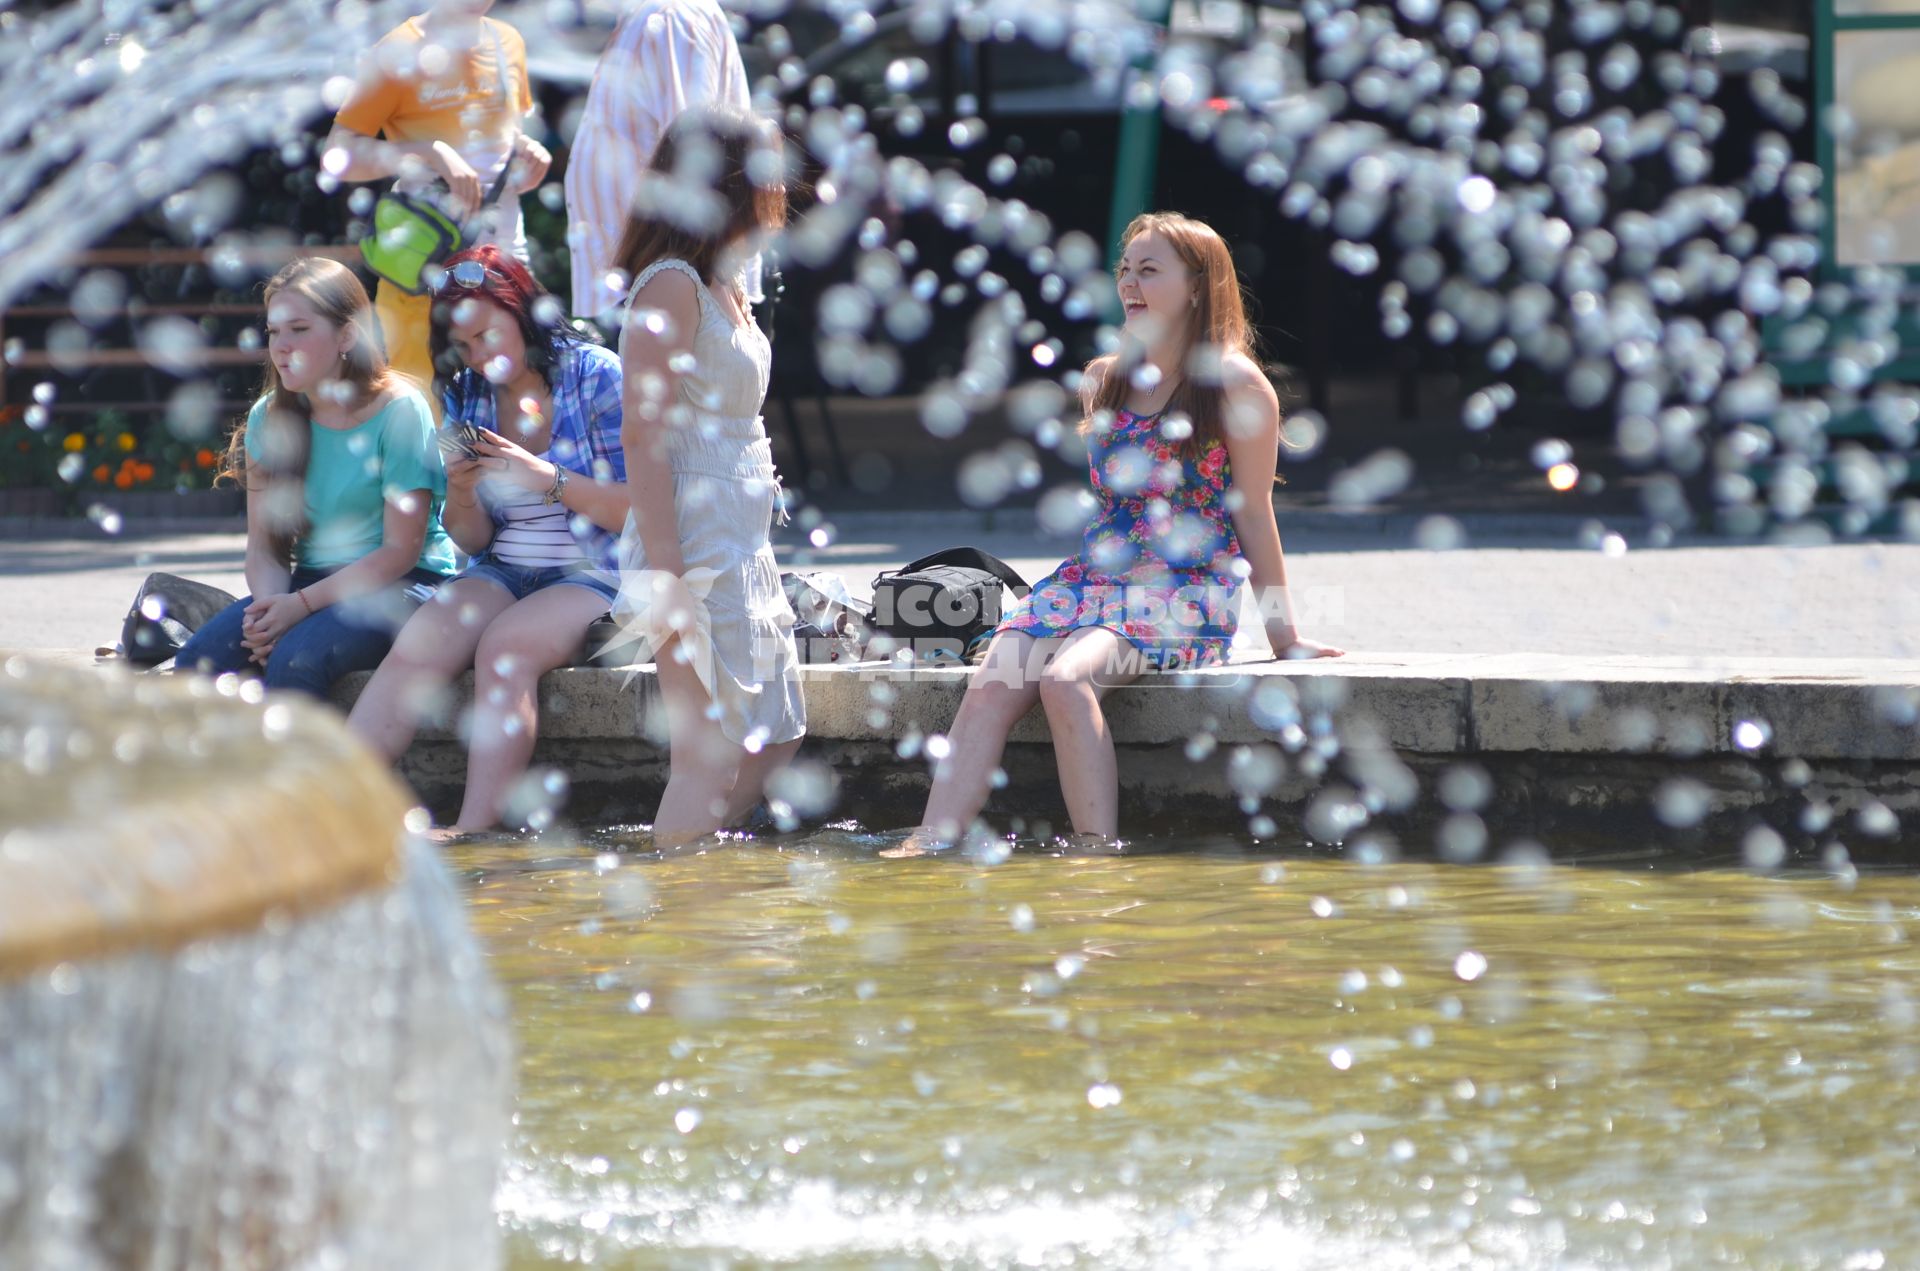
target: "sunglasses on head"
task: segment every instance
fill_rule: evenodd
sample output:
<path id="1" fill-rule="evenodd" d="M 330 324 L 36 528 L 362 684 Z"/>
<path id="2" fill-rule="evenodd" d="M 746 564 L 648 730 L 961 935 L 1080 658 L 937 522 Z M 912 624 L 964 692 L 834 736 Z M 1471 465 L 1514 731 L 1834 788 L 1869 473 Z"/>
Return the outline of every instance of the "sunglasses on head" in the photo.
<path id="1" fill-rule="evenodd" d="M 498 274 L 490 270 L 479 260 L 464 260 L 455 264 L 447 271 L 446 283 L 466 290 L 483 288 L 490 277 L 498 281 L 503 281 Z"/>

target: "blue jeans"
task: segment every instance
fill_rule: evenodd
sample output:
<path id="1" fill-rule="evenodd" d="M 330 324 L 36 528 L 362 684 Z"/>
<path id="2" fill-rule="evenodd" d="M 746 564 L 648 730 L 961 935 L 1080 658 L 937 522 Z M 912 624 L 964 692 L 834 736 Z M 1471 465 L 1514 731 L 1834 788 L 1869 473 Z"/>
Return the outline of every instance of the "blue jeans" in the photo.
<path id="1" fill-rule="evenodd" d="M 266 687 L 298 691 L 325 700 L 335 680 L 353 671 L 374 669 L 385 656 L 401 626 L 444 579 L 443 575 L 417 568 L 397 582 L 374 593 L 328 606 L 297 623 L 278 641 L 263 670 Z M 238 600 L 204 624 L 175 656 L 175 669 L 197 669 L 214 675 L 258 669 L 242 641 L 244 612 L 251 598 Z M 317 583 L 333 570 L 301 569 L 293 571 L 290 591 Z"/>
<path id="2" fill-rule="evenodd" d="M 518 601 L 535 592 L 556 585 L 570 585 L 583 587 L 603 597 L 610 607 L 618 595 L 618 580 L 607 572 L 588 566 L 521 566 L 498 560 L 489 552 L 483 552 L 472 559 L 459 578 L 483 578 L 502 586 Z"/>

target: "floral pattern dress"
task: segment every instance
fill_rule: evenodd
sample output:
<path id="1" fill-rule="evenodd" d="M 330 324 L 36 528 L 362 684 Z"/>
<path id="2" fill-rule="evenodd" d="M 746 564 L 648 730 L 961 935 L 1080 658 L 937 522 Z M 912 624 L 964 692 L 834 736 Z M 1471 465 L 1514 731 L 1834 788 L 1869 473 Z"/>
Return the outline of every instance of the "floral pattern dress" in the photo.
<path id="1" fill-rule="evenodd" d="M 1240 587 L 1246 573 L 1226 497 L 1232 481 L 1225 443 L 1216 440 L 1195 459 L 1181 457 L 1180 445 L 1163 435 L 1160 415 L 1142 416 L 1122 409 L 1107 428 L 1097 421 L 1088 434 L 1090 477 L 1100 508 L 1085 530 L 1082 551 L 1044 578 L 998 627 L 1039 637 L 1062 637 L 1088 625 L 1111 628 L 1160 668 L 1224 663 L 1236 629 Z"/>

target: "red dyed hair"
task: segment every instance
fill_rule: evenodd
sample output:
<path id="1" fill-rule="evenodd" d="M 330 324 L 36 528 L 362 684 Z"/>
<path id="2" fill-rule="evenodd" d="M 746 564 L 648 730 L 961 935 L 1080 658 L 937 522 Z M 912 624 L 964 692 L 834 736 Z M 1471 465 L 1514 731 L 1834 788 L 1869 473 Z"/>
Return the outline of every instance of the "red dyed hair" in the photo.
<path id="1" fill-rule="evenodd" d="M 442 263 L 447 276 L 435 295 L 431 311 L 430 344 L 436 394 L 443 393 L 453 378 L 467 368 L 451 347 L 450 327 L 455 306 L 463 299 L 475 298 L 497 306 L 515 320 L 526 348 L 526 365 L 553 387 L 553 368 L 562 351 L 580 338 L 564 320 L 564 306 L 541 286 L 522 262 L 490 244 L 461 250 Z M 462 262 L 476 262 L 486 270 L 481 285 L 466 288 L 453 281 L 453 269 Z"/>

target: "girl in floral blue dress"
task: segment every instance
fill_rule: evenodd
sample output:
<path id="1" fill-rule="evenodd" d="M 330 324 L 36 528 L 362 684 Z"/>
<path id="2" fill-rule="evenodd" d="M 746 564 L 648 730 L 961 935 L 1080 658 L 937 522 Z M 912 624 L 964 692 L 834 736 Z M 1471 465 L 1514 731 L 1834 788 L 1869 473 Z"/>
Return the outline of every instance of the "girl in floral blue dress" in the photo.
<path id="1" fill-rule="evenodd" d="M 950 730 L 950 751 L 939 763 L 917 842 L 952 841 L 966 832 L 984 804 L 1010 729 L 1038 700 L 1046 712 L 1073 831 L 1110 839 L 1117 833 L 1118 781 L 1113 743 L 1099 702 L 1106 691 L 1151 670 L 1224 663 L 1233 638 L 1242 582 L 1252 584 L 1269 643 L 1278 658 L 1338 656 L 1343 650 L 1302 637 L 1295 625 L 1271 498 L 1280 438 L 1278 396 L 1250 355 L 1251 337 L 1240 287 L 1226 243 L 1208 226 L 1175 213 L 1138 216 L 1125 231 L 1116 284 L 1125 315 L 1120 352 L 1089 363 L 1080 384 L 1092 480 L 1100 505 L 1079 554 L 1064 563 L 1001 623 Z"/>

